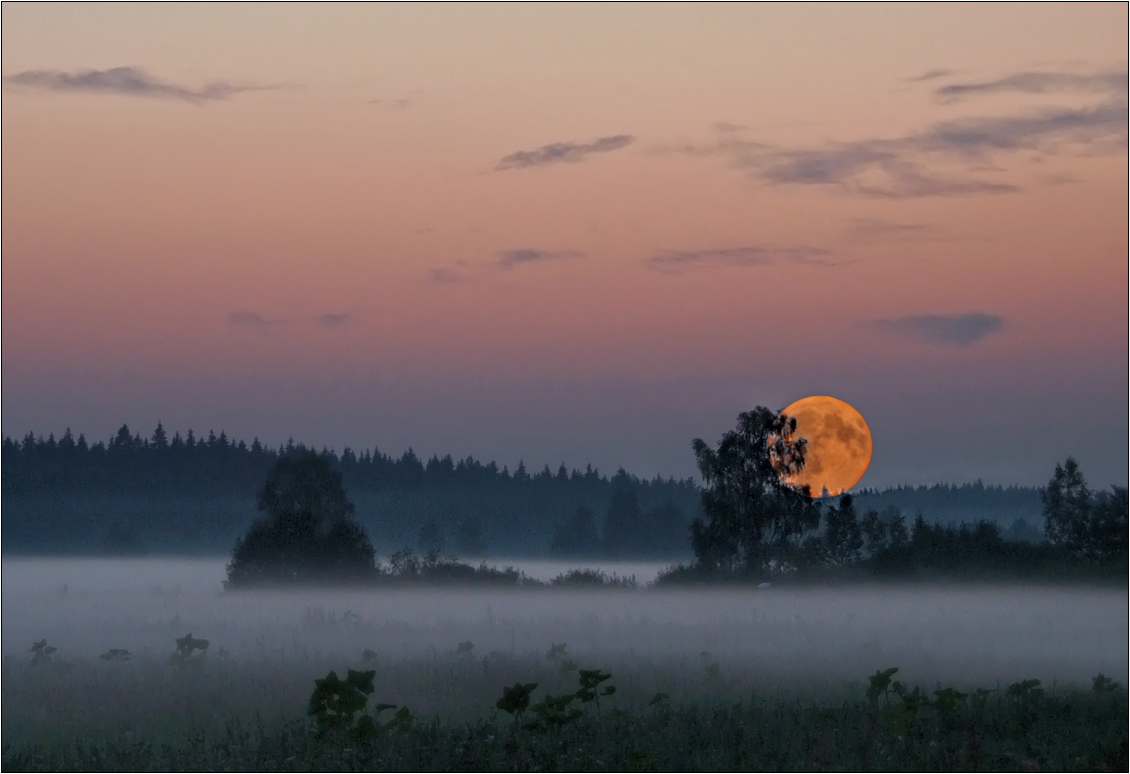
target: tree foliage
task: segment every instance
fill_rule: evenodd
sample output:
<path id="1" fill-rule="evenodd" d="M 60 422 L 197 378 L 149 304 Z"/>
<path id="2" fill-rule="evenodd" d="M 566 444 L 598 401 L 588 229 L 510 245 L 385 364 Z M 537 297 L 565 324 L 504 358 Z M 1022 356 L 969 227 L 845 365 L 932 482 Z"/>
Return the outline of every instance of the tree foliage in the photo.
<path id="1" fill-rule="evenodd" d="M 137 534 L 137 544 L 149 552 L 230 552 L 236 538 L 247 532 L 246 512 L 276 461 L 301 449 L 293 440 L 271 448 L 256 440 L 244 442 L 221 431 L 198 434 L 161 427 L 144 434 L 124 426 L 106 440 L 96 441 L 68 432 L 59 437 L 46 434 L 3 439 L 0 483 L 5 504 L 4 545 L 7 552 L 87 552 L 100 548 L 125 553 L 105 539 L 108 526 L 117 521 Z M 697 512 L 700 491 L 693 480 L 616 474 L 615 479 L 590 466 L 525 472 L 484 460 L 441 455 L 421 458 L 410 450 L 393 456 L 373 448 L 354 450 L 347 447 L 336 452 L 323 449 L 357 507 L 354 517 L 364 525 L 378 552 L 415 545 L 421 527 L 433 518 L 446 538 L 447 548 L 463 555 L 531 555 L 545 551 L 561 518 L 584 505 L 601 521 L 612 491 L 634 490 L 645 513 L 670 500 L 686 513 Z M 660 558 L 671 559 L 689 554 L 688 517 L 660 539 L 667 548 Z M 479 540 L 460 541 L 462 523 L 471 518 L 479 524 Z"/>
<path id="2" fill-rule="evenodd" d="M 486 555 L 487 551 L 483 536 L 483 526 L 480 519 L 473 517 L 463 518 L 459 525 L 456 538 L 456 548 L 461 556 L 468 556 L 481 557 Z"/>
<path id="3" fill-rule="evenodd" d="M 589 508 L 580 505 L 573 515 L 558 525 L 554 532 L 549 550 L 551 555 L 559 557 L 578 557 L 595 555 L 600 549 L 600 536 L 595 516 Z"/>
<path id="4" fill-rule="evenodd" d="M 838 506 L 829 510 L 825 519 L 824 542 L 826 562 L 835 566 L 849 566 L 859 562 L 864 545 L 864 532 L 858 520 L 851 496 L 845 494 L 840 499 Z M 871 512 L 865 518 L 873 544 L 881 544 L 884 536 L 884 524 L 876 513 Z"/>
<path id="5" fill-rule="evenodd" d="M 808 496 L 807 489 L 787 483 L 787 478 L 803 470 L 807 445 L 805 439 L 796 437 L 796 420 L 760 406 L 739 416 L 737 428 L 724 434 L 716 450 L 698 438 L 692 443 L 705 488 L 702 495 L 702 508 L 705 518 L 696 518 L 692 525 L 692 547 L 699 565 L 708 570 L 758 572 L 766 569 L 776 562 L 787 562 L 801 536 L 819 525 L 819 508 Z"/>
<path id="6" fill-rule="evenodd" d="M 625 489 L 617 489 L 612 494 L 606 514 L 602 538 L 605 552 L 613 556 L 629 554 L 640 546 L 641 534 L 644 530 L 644 515 L 635 492 Z"/>
<path id="7" fill-rule="evenodd" d="M 361 580 L 371 576 L 375 569 L 375 551 L 362 527 L 351 518 L 355 506 L 347 499 L 338 471 L 334 470 L 328 457 L 309 450 L 298 450 L 293 454 L 280 458 L 272 468 L 258 495 L 258 508 L 267 515 L 253 524 L 246 535 L 236 541 L 225 586 L 232 587 L 277 583 L 299 583 Z"/>
<path id="8" fill-rule="evenodd" d="M 1070 456 L 1063 465 L 1057 464 L 1053 476 L 1041 494 L 1045 524 L 1045 534 L 1049 542 L 1062 547 L 1079 558 L 1104 560 L 1127 555 L 1127 532 L 1128 500 L 1126 488 L 1112 486 L 1110 492 L 1092 493 L 1076 461 Z"/>
<path id="9" fill-rule="evenodd" d="M 417 546 L 422 555 L 429 556 L 438 556 L 443 553 L 446 543 L 443 531 L 436 520 L 432 518 L 425 522 L 420 529 L 417 540 Z"/>

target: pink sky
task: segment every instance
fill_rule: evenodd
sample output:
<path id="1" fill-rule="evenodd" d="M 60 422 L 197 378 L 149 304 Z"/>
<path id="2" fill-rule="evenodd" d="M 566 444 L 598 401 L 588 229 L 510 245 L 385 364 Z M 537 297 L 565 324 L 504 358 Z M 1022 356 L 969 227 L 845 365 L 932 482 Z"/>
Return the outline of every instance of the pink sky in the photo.
<path id="1" fill-rule="evenodd" d="M 79 431 L 103 439 L 124 422 L 284 441 L 493 458 L 504 464 L 624 467 L 643 476 L 692 474 L 691 438 L 716 439 L 755 404 L 779 408 L 806 394 L 832 394 L 857 406 L 875 434 L 873 463 L 861 486 L 972 480 L 1039 485 L 1071 453 L 1095 485 L 1126 484 L 1128 460 L 1127 5 L 461 5 L 7 4 L 3 5 L 3 433 Z"/>

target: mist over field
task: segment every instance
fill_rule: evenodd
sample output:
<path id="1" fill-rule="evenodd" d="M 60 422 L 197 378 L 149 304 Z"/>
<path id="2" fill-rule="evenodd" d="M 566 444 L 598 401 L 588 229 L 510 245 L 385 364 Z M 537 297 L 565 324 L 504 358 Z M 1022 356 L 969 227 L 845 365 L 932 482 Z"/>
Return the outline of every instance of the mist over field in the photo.
<path id="1" fill-rule="evenodd" d="M 462 590 L 330 590 L 222 592 L 222 562 L 198 560 L 8 560 L 3 563 L 2 649 L 5 660 L 24 659 L 32 642 L 45 637 L 64 658 L 92 659 L 111 647 L 163 658 L 173 650 L 173 639 L 188 633 L 211 641 L 211 655 L 222 648 L 233 657 L 267 656 L 312 658 L 332 666 L 355 665 L 364 648 L 390 659 L 437 657 L 453 651 L 459 642 L 472 641 L 476 659 L 494 652 L 511 656 L 541 656 L 552 643 L 568 642 L 570 652 L 590 663 L 636 659 L 693 659 L 697 671 L 704 652 L 751 686 L 800 686 L 858 681 L 876 669 L 897 665 L 911 682 L 989 685 L 1023 678 L 1082 685 L 1100 671 L 1124 683 L 1127 677 L 1127 590 L 1117 588 L 986 586 L 911 587 L 869 586 L 666 591 Z"/>

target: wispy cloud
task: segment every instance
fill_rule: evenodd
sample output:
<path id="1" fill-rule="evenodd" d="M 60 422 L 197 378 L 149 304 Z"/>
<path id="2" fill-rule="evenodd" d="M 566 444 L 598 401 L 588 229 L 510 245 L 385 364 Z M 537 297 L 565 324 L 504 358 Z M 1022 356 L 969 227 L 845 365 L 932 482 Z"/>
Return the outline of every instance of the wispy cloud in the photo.
<path id="1" fill-rule="evenodd" d="M 849 143 L 827 148 L 779 152 L 760 159 L 745 159 L 741 165 L 752 169 L 763 182 L 772 185 L 813 185 L 830 187 L 849 193 L 878 198 L 909 198 L 962 195 L 974 193 L 1005 193 L 1017 190 L 1016 186 L 1008 183 L 943 174 L 925 168 L 905 150 L 883 141 L 863 143 Z"/>
<path id="2" fill-rule="evenodd" d="M 427 280 L 430 284 L 441 285 L 454 285 L 473 281 L 476 274 L 505 272 L 524 266 L 568 260 L 584 257 L 585 253 L 575 250 L 522 247 L 497 251 L 491 260 L 470 262 L 463 260 L 456 261 L 453 265 L 429 269 Z"/>
<path id="3" fill-rule="evenodd" d="M 1090 93 L 1125 97 L 1128 91 L 1128 74 L 1126 69 L 1087 74 L 1061 71 L 1028 71 L 1011 74 L 998 79 L 976 82 L 955 83 L 938 87 L 934 92 L 937 98 L 949 101 L 977 95 L 1009 92 L 1029 94 L 1068 93 Z"/>
<path id="4" fill-rule="evenodd" d="M 428 282 L 433 284 L 444 285 L 449 285 L 461 283 L 466 281 L 468 277 L 454 269 L 445 267 L 440 267 L 429 270 L 428 277 Z"/>
<path id="5" fill-rule="evenodd" d="M 1024 115 L 962 119 L 937 123 L 921 134 L 908 137 L 905 141 L 911 149 L 928 153 L 951 154 L 974 160 L 984 160 L 999 151 L 1033 150 L 1052 155 L 1071 146 L 1091 146 L 1114 143 L 1124 151 L 1127 140 L 1127 103 L 1122 101 L 1105 103 L 1089 107 L 1049 109 Z"/>
<path id="6" fill-rule="evenodd" d="M 948 69 L 932 69 L 915 76 L 909 77 L 903 80 L 910 82 L 922 82 L 940 79 L 952 75 L 955 71 Z"/>
<path id="7" fill-rule="evenodd" d="M 766 185 L 820 186 L 846 193 L 879 198 L 905 198 L 1015 192 L 1017 185 L 987 176 L 998 157 L 1024 150 L 1051 156 L 1076 151 L 1111 154 L 1125 151 L 1127 140 L 1127 103 L 1110 102 L 1088 107 L 1051 109 L 1015 116 L 966 118 L 936 123 L 919 132 L 898 137 L 823 144 L 810 147 L 784 148 L 728 137 L 711 146 L 686 149 L 695 154 L 711 153 L 727 157 L 732 164 Z"/>
<path id="8" fill-rule="evenodd" d="M 907 316 L 898 318 L 878 320 L 873 325 L 883 330 L 927 343 L 969 346 L 1002 329 L 1004 320 L 999 316 L 980 312 L 973 312 L 968 314 Z"/>
<path id="9" fill-rule="evenodd" d="M 912 223 L 892 221 L 879 218 L 858 218 L 853 220 L 847 230 L 848 236 L 854 240 L 865 241 L 891 240 L 908 241 L 934 241 L 939 238 L 933 225 L 924 223 Z"/>
<path id="10" fill-rule="evenodd" d="M 276 324 L 276 322 L 268 319 L 256 312 L 244 310 L 236 310 L 228 313 L 227 318 L 228 323 L 232 325 L 246 327 L 268 327 Z"/>
<path id="11" fill-rule="evenodd" d="M 682 274 L 700 270 L 729 267 L 758 267 L 787 262 L 818 266 L 836 265 L 828 259 L 829 251 L 814 247 L 782 247 L 770 245 L 750 245 L 745 246 L 697 250 L 663 250 L 646 259 L 646 263 L 650 268 L 670 274 Z"/>
<path id="12" fill-rule="evenodd" d="M 399 110 L 410 108 L 416 106 L 419 96 L 423 94 L 422 90 L 416 89 L 404 96 L 393 98 L 377 98 L 366 101 L 368 104 L 387 109 Z"/>
<path id="13" fill-rule="evenodd" d="M 710 128 L 719 133 L 726 134 L 746 131 L 750 129 L 748 125 L 724 121 L 719 121 L 711 124 Z"/>
<path id="14" fill-rule="evenodd" d="M 352 322 L 354 318 L 351 313 L 331 312 L 327 312 L 318 316 L 317 322 L 324 327 L 333 328 L 340 328 Z"/>
<path id="15" fill-rule="evenodd" d="M 793 146 L 765 144 L 747 135 L 721 130 L 714 142 L 677 148 L 678 152 L 702 156 L 721 156 L 763 185 L 820 186 L 831 191 L 877 198 L 910 198 L 1012 193 L 1020 187 L 1006 178 L 1008 158 L 1020 152 L 1037 158 L 1071 154 L 1114 155 L 1125 153 L 1128 139 L 1127 72 L 1122 69 L 1087 74 L 1058 70 L 1017 72 L 997 79 L 944 84 L 930 88 L 937 98 L 950 102 L 980 94 L 1015 93 L 1040 94 L 1067 93 L 1096 95 L 1096 102 L 1030 110 L 1009 115 L 973 116 L 935 122 L 916 132 L 895 136 Z M 953 74 L 948 70 L 931 70 L 908 80 L 933 82 Z"/>
<path id="16" fill-rule="evenodd" d="M 523 265 L 583 257 L 581 252 L 570 250 L 548 250 L 526 247 L 499 251 L 496 265 L 503 269 L 509 269 Z"/>
<path id="17" fill-rule="evenodd" d="M 601 137 L 587 143 L 565 142 L 551 143 L 530 151 L 519 151 L 503 157 L 496 165 L 495 169 L 500 171 L 541 166 L 562 162 L 576 163 L 584 160 L 592 154 L 612 152 L 626 147 L 636 141 L 632 135 L 621 134 Z"/>
<path id="18" fill-rule="evenodd" d="M 925 234 L 933 229 L 932 225 L 921 223 L 909 223 L 890 221 L 878 218 L 858 218 L 853 221 L 849 230 L 850 234 L 856 237 L 869 238 L 892 236 L 913 236 Z"/>
<path id="19" fill-rule="evenodd" d="M 284 88 L 278 85 L 259 86 L 235 84 L 225 81 L 213 81 L 196 88 L 160 80 L 152 76 L 142 68 L 125 66 L 101 70 L 91 69 L 68 72 L 56 70 L 26 70 L 3 78 L 3 84 L 8 88 L 83 94 L 120 95 L 185 101 L 197 104 L 228 99 L 243 92 Z"/>
<path id="20" fill-rule="evenodd" d="M 987 238 L 983 236 L 953 233 L 930 223 L 892 221 L 880 218 L 857 218 L 850 222 L 845 230 L 845 235 L 854 242 L 865 243 L 891 242 L 898 243 L 944 243 L 985 241 Z"/>

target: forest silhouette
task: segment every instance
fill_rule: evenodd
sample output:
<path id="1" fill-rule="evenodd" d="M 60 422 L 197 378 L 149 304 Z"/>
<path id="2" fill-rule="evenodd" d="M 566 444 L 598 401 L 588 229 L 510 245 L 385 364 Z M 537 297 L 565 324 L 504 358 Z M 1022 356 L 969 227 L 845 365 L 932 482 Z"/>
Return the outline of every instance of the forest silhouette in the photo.
<path id="1" fill-rule="evenodd" d="M 739 428 L 725 435 L 717 450 L 699 439 L 693 445 L 705 488 L 691 479 L 640 479 L 620 469 L 610 478 L 593 469 L 528 472 L 522 464 L 514 471 L 470 458 L 433 457 L 425 462 L 409 450 L 397 458 L 375 451 L 316 452 L 292 441 L 277 448 L 229 439 L 225 433 L 169 435 L 160 424 L 148 438 L 122 427 L 109 442 L 88 443 L 83 436 L 5 438 L 2 445 L 5 553 L 115 554 L 228 552 L 238 537 L 246 550 L 256 542 L 248 527 L 256 493 L 278 466 L 303 457 L 319 459 L 356 504 L 355 524 L 369 547 L 396 553 L 401 568 L 435 567 L 439 557 L 550 556 L 572 559 L 632 558 L 683 561 L 669 576 L 687 579 L 727 576 L 760 577 L 788 568 L 810 572 L 903 575 L 972 571 L 976 568 L 1054 574 L 1084 562 L 1104 564 L 1125 550 L 1125 489 L 1091 493 L 1073 460 L 1060 467 L 1047 488 L 936 485 L 864 492 L 834 501 L 815 502 L 783 487 L 768 456 L 737 500 L 717 484 L 734 479 L 725 472 L 727 453 L 739 467 L 773 432 L 777 414 L 761 407 L 739 417 Z M 1043 515 L 1051 513 L 1051 532 L 1042 529 Z"/>

